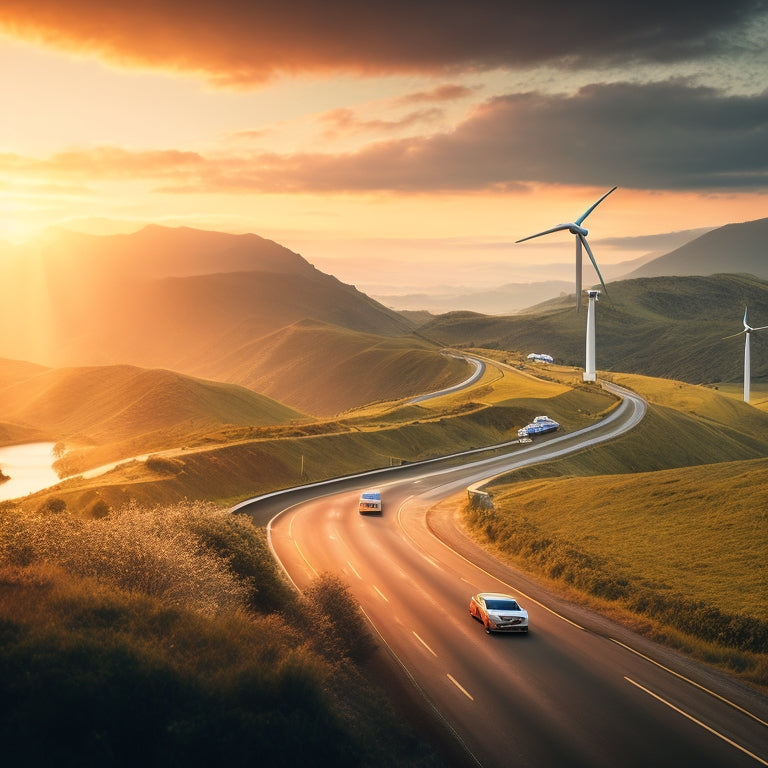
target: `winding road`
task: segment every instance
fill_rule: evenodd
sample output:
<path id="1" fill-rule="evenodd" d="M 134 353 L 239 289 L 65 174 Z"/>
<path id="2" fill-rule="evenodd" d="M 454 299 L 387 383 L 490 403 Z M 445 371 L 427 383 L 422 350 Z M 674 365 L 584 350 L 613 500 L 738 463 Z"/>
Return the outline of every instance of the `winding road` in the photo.
<path id="1" fill-rule="evenodd" d="M 465 493 L 468 486 L 521 466 L 590 447 L 632 428 L 643 416 L 646 404 L 635 394 L 621 390 L 622 402 L 605 420 L 579 432 L 545 438 L 528 445 L 508 444 L 489 457 L 487 453 L 400 467 L 271 494 L 237 506 L 268 527 L 272 550 L 299 590 L 323 571 L 341 575 L 378 635 L 384 660 L 454 743 L 450 763 L 494 768 L 511 765 L 624 768 L 647 765 L 706 768 L 768 765 L 768 700 L 724 676 L 699 666 L 561 598 L 484 552 L 463 535 L 449 505 L 437 503 Z M 476 591 L 501 591 L 514 593 L 530 615 L 529 635 L 489 636 L 468 614 L 469 597 Z M 361 488 L 380 486 L 385 507 L 380 517 L 359 516 L 356 504 Z"/>

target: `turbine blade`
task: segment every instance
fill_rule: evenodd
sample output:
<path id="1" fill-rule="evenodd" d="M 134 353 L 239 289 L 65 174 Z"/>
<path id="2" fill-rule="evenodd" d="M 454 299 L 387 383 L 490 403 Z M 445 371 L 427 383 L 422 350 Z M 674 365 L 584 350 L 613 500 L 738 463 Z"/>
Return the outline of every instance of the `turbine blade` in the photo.
<path id="1" fill-rule="evenodd" d="M 747 333 L 747 329 L 745 329 L 737 333 L 722 338 L 721 340 L 725 340 L 727 339 L 734 338 Z"/>
<path id="2" fill-rule="evenodd" d="M 528 240 L 545 235 L 553 233 L 559 231 L 568 230 L 570 226 L 569 224 L 562 224 L 549 229 L 527 237 L 515 241 L 515 243 L 519 243 Z"/>
<path id="3" fill-rule="evenodd" d="M 749 330 L 753 331 L 756 331 L 768 329 L 768 326 L 763 326 L 761 327 L 752 328 Z"/>
<path id="4" fill-rule="evenodd" d="M 618 188 L 615 186 L 606 193 L 599 199 L 590 207 L 577 219 L 576 219 L 575 223 L 580 226 L 590 213 L 610 194 Z"/>
<path id="5" fill-rule="evenodd" d="M 589 245 L 585 237 L 580 234 L 576 235 L 581 241 L 588 254 L 594 268 L 600 280 L 600 282 L 607 296 L 608 295 L 608 291 L 602 276 L 600 272 L 593 254 Z"/>

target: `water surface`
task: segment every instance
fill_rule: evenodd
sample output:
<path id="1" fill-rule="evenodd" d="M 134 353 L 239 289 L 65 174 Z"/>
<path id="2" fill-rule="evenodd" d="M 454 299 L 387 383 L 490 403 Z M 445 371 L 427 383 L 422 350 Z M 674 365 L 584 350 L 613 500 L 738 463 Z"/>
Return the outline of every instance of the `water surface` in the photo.
<path id="1" fill-rule="evenodd" d="M 59 482 L 59 477 L 53 469 L 52 465 L 56 458 L 53 454 L 54 442 L 42 442 L 0 447 L 0 469 L 11 479 L 0 484 L 0 501 L 18 498 L 54 485 Z"/>

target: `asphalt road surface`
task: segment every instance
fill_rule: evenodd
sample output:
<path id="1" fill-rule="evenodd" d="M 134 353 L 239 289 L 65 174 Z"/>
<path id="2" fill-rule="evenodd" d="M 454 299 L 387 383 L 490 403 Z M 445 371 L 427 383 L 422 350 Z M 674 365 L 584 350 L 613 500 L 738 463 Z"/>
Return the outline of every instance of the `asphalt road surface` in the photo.
<path id="1" fill-rule="evenodd" d="M 589 447 L 629 429 L 641 419 L 646 405 L 636 396 L 626 392 L 621 407 L 609 418 L 587 430 L 501 449 L 498 454 L 424 463 L 265 496 L 237 506 L 263 524 L 268 520 L 272 550 L 299 590 L 322 572 L 333 572 L 345 580 L 379 637 L 395 675 L 406 681 L 455 742 L 459 763 L 495 768 L 505 766 L 630 767 L 634 766 L 717 767 L 768 765 L 768 700 L 724 676 L 701 667 L 549 592 L 524 575 L 502 564 L 464 537 L 450 513 L 434 511 L 436 503 L 481 480 L 520 466 Z M 489 635 L 468 613 L 469 596 L 478 591 L 500 591 L 514 594 L 530 615 L 529 635 Z M 382 516 L 360 516 L 356 507 L 361 488 L 381 487 L 384 505 Z"/>

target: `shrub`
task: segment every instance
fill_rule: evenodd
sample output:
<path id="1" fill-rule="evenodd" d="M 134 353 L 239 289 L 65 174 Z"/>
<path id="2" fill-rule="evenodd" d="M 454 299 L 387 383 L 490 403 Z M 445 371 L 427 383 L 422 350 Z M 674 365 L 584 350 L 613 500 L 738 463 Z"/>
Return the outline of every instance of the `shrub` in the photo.
<path id="1" fill-rule="evenodd" d="M 188 517 L 188 525 L 192 533 L 196 535 L 205 547 L 227 561 L 230 569 L 249 587 L 249 607 L 262 613 L 285 611 L 287 606 L 295 602 L 295 594 L 282 576 L 269 550 L 264 529 L 255 527 L 248 516 L 235 514 L 225 510 L 207 507 L 197 508 L 206 511 Z"/>
<path id="2" fill-rule="evenodd" d="M 102 499 L 94 499 L 82 511 L 83 516 L 95 519 L 107 516 L 110 512 L 110 506 Z"/>
<path id="3" fill-rule="evenodd" d="M 42 514 L 60 514 L 67 510 L 67 504 L 65 500 L 58 497 L 49 497 L 38 507 L 38 511 Z"/>
<path id="4" fill-rule="evenodd" d="M 356 602 L 349 592 L 348 588 L 339 577 L 329 573 L 325 573 L 316 578 L 304 594 L 307 610 L 314 620 L 318 629 L 318 637 L 324 649 L 336 655 L 348 657 L 356 661 L 361 661 L 368 657 L 375 647 L 372 636 Z"/>
<path id="5" fill-rule="evenodd" d="M 249 619 L 241 613 L 212 618 L 179 609 L 170 610 L 157 600 L 116 592 L 90 580 L 47 568 L 0 569 L 5 596 L 0 608 L 0 725 L 4 759 L 11 765 L 92 767 L 133 765 L 190 768 L 221 764 L 237 768 L 255 765 L 376 765 L 356 745 L 354 733 L 324 701 L 323 685 L 330 671 L 323 659 L 306 648 L 276 618 Z"/>
<path id="6" fill-rule="evenodd" d="M 186 511 L 204 513 L 197 505 L 147 509 L 132 504 L 99 519 L 84 520 L 67 515 L 7 514 L 0 518 L 0 562 L 23 564 L 35 562 L 57 563 L 69 573 L 90 577 L 132 593 L 140 593 L 161 598 L 169 604 L 192 607 L 196 610 L 213 614 L 246 604 L 247 588 L 231 571 L 226 560 L 205 547 L 186 524 Z"/>
<path id="7" fill-rule="evenodd" d="M 159 474 L 174 475 L 181 473 L 184 468 L 183 462 L 175 459 L 159 456 L 150 456 L 145 460 L 145 465 L 149 470 Z"/>

